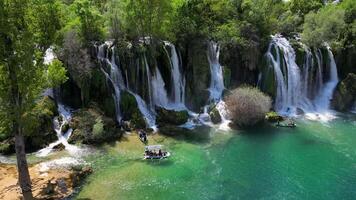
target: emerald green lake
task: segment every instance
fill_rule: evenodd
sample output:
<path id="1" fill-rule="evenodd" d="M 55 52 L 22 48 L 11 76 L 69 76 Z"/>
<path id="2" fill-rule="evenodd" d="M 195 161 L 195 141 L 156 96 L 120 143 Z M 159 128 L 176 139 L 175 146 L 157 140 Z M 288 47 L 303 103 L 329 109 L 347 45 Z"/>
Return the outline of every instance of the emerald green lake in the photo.
<path id="1" fill-rule="evenodd" d="M 157 200 L 178 199 L 302 199 L 356 199 L 356 116 L 344 116 L 327 123 L 322 123 L 303 120 L 298 120 L 298 127 L 294 129 L 284 128 L 277 128 L 270 126 L 248 131 L 218 131 L 214 129 L 202 130 L 203 137 L 181 138 L 171 138 L 160 136 L 149 136 L 150 144 L 164 144 L 173 155 L 168 159 L 161 161 L 142 161 L 143 146 L 134 135 L 124 137 L 121 142 L 103 147 L 101 152 L 88 158 L 87 161 L 92 164 L 95 172 L 89 177 L 76 196 L 75 199 L 153 199 Z"/>

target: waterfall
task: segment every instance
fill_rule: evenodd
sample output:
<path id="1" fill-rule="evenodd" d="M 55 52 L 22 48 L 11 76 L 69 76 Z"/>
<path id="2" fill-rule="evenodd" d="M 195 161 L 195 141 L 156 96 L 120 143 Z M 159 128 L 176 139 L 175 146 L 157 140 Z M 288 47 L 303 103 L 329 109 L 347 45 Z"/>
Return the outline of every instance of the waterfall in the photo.
<path id="1" fill-rule="evenodd" d="M 106 75 L 108 79 L 110 76 L 110 81 L 111 81 L 114 88 L 114 93 L 113 97 L 115 102 L 116 115 L 116 119 L 118 123 L 120 123 L 122 118 L 120 108 L 120 94 L 121 90 L 125 87 L 121 71 L 120 70 L 116 63 L 115 58 L 115 47 L 111 47 L 111 57 L 112 58 L 108 59 L 109 55 L 109 51 L 108 50 L 105 56 L 105 50 L 106 46 L 112 45 L 111 44 L 107 42 L 102 45 L 99 46 L 98 54 L 97 58 L 103 62 L 104 62 L 110 66 L 110 74 L 109 76 L 106 72 L 105 75 Z"/>
<path id="2" fill-rule="evenodd" d="M 78 156 L 81 149 L 74 145 L 69 144 L 67 140 L 69 139 L 73 131 L 70 127 L 64 134 L 63 130 L 64 126 L 68 124 L 71 118 L 71 112 L 70 108 L 66 107 L 62 104 L 58 103 L 58 111 L 60 115 L 54 118 L 53 121 L 53 126 L 58 138 L 58 140 L 52 143 L 47 147 L 40 150 L 36 153 L 36 156 L 41 157 L 45 157 L 49 155 L 53 150 L 54 147 L 60 144 L 63 144 L 66 150 L 73 156 Z"/>
<path id="3" fill-rule="evenodd" d="M 165 88 L 165 84 L 163 80 L 162 76 L 158 68 L 156 67 L 155 73 L 153 77 L 152 78 L 152 93 L 154 104 L 158 106 L 166 108 L 169 106 L 169 102 L 167 93 Z"/>
<path id="4" fill-rule="evenodd" d="M 120 124 L 122 118 L 120 110 L 120 100 L 121 98 L 120 93 L 125 90 L 134 96 L 137 103 L 139 109 L 145 120 L 147 125 L 155 130 L 155 120 L 154 111 L 152 111 L 152 104 L 157 100 L 157 102 L 164 103 L 164 101 L 158 100 L 157 97 L 154 101 L 152 98 L 151 83 L 152 85 L 151 75 L 146 57 L 144 55 L 144 65 L 146 72 L 145 76 L 147 80 L 148 86 L 148 90 L 150 105 L 149 107 L 144 100 L 140 96 L 134 92 L 130 90 L 128 78 L 127 71 L 125 71 L 126 83 L 125 82 L 122 75 L 122 71 L 119 65 L 116 64 L 115 47 L 114 46 L 110 48 L 111 52 L 111 56 L 109 60 L 109 51 L 108 47 L 112 46 L 111 42 L 106 42 L 99 46 L 97 56 L 98 60 L 102 61 L 110 66 L 110 75 L 102 68 L 101 69 L 107 80 L 111 83 L 114 88 L 114 93 L 113 97 L 115 102 L 117 120 Z M 156 73 L 156 75 L 161 77 L 154 77 L 155 84 L 159 85 L 163 82 L 160 82 L 162 79 L 161 75 Z M 139 65 L 137 65 L 136 73 L 139 78 Z M 105 54 L 105 50 L 108 52 Z"/>
<path id="5" fill-rule="evenodd" d="M 328 78 L 328 82 L 324 85 L 316 99 L 316 103 L 317 111 L 320 112 L 328 111 L 334 90 L 336 87 L 339 81 L 338 76 L 337 69 L 333 54 L 332 53 L 329 46 L 327 48 L 329 60 L 330 74 Z"/>
<path id="6" fill-rule="evenodd" d="M 222 99 L 222 95 L 225 88 L 224 85 L 223 72 L 222 67 L 219 62 L 220 48 L 218 44 L 216 42 L 210 41 L 208 44 L 208 59 L 210 68 L 211 76 L 210 87 L 209 89 L 210 93 L 210 97 L 209 99 L 213 101 L 216 105 L 215 107 L 218 111 L 221 117 L 222 122 L 219 126 L 219 129 L 226 130 L 230 129 L 229 128 L 229 123 L 231 122 L 228 118 L 228 111 L 226 107 L 225 103 Z M 208 107 L 204 107 L 204 113 L 206 113 L 206 108 Z"/>
<path id="7" fill-rule="evenodd" d="M 291 112 L 295 112 L 298 103 L 301 95 L 300 88 L 300 84 L 301 80 L 300 75 L 300 71 L 295 61 L 296 56 L 293 48 L 285 38 L 278 36 L 272 36 L 272 42 L 269 47 L 268 53 L 268 57 L 271 61 L 274 68 L 277 82 L 276 106 L 276 110 L 286 113 Z M 272 51 L 272 47 L 276 54 L 276 58 L 275 60 Z M 287 74 L 283 73 L 283 67 L 287 67 L 286 73 Z M 280 53 L 283 53 L 283 56 L 281 57 Z"/>
<path id="8" fill-rule="evenodd" d="M 223 90 L 225 89 L 224 85 L 223 74 L 222 68 L 219 62 L 219 60 L 220 48 L 218 44 L 212 41 L 211 40 L 208 44 L 208 59 L 210 67 L 211 77 L 211 81 L 209 90 L 210 92 L 210 99 L 214 101 L 220 100 L 222 96 Z"/>
<path id="9" fill-rule="evenodd" d="M 330 99 L 332 98 L 333 92 L 339 80 L 338 79 L 337 70 L 334 57 L 329 47 L 327 48 L 329 63 L 323 63 L 324 58 L 321 49 L 316 49 L 313 51 L 305 45 L 300 43 L 300 44 L 305 50 L 303 66 L 299 67 L 296 62 L 296 54 L 294 50 L 287 39 L 279 35 L 273 36 L 267 52 L 266 57 L 269 66 L 273 68 L 276 85 L 275 110 L 284 115 L 294 115 L 298 114 L 298 109 L 303 110 L 309 118 L 324 119 L 326 120 L 330 118 L 330 114 L 329 110 L 330 104 Z M 329 74 L 324 73 L 324 66 L 330 67 Z"/>
<path id="10" fill-rule="evenodd" d="M 178 54 L 175 46 L 169 42 L 165 42 L 165 45 L 170 47 L 171 53 L 170 52 L 171 70 L 171 74 L 173 83 L 171 86 L 172 95 L 173 99 L 172 101 L 173 107 L 178 108 L 185 108 L 185 80 L 182 74 Z M 168 57 L 169 55 L 167 51 Z"/>

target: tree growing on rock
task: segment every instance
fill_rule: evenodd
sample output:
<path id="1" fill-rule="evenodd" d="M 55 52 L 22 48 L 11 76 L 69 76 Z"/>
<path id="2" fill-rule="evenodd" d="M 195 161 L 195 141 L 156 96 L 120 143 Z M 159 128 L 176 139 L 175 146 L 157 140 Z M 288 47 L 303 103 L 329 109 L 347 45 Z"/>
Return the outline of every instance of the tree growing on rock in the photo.
<path id="1" fill-rule="evenodd" d="M 270 110 L 271 106 L 271 101 L 270 97 L 266 95 L 258 89 L 253 87 L 245 86 L 236 89 L 232 91 L 230 95 L 226 97 L 226 104 L 227 106 L 234 124 L 240 127 L 245 127 L 252 126 L 264 119 L 266 113 Z"/>

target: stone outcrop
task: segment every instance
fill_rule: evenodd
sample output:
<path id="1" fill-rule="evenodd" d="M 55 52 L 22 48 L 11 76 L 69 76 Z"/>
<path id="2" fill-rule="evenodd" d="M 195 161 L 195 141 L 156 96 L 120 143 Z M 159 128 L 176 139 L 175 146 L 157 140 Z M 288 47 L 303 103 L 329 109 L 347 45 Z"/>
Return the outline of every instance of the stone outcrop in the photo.
<path id="1" fill-rule="evenodd" d="M 96 144 L 99 144 L 105 142 L 109 142 L 119 138 L 122 135 L 122 131 L 118 128 L 117 124 L 113 119 L 106 116 L 104 114 L 100 109 L 93 105 L 87 109 L 82 109 L 74 113 L 71 121 L 70 122 L 70 127 L 74 130 L 69 140 L 70 143 Z"/>
<path id="2" fill-rule="evenodd" d="M 166 124 L 173 125 L 181 125 L 187 122 L 189 115 L 187 111 L 186 110 L 182 111 L 169 110 L 164 108 L 158 107 L 156 108 L 157 118 L 157 124 L 160 126 L 162 126 Z"/>
<path id="3" fill-rule="evenodd" d="M 354 104 L 356 100 L 356 74 L 350 73 L 347 77 L 338 84 L 333 96 L 332 102 L 332 106 L 335 110 L 342 111 L 349 111 L 352 107 Z"/>

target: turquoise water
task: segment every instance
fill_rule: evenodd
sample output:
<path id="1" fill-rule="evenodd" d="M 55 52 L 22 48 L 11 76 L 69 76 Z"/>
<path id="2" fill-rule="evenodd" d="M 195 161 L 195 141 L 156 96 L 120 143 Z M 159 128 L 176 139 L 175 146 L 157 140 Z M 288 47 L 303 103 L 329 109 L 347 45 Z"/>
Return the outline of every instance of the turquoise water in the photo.
<path id="1" fill-rule="evenodd" d="M 142 161 L 143 146 L 137 140 L 136 136 L 126 136 L 121 143 L 112 144 L 102 148 L 102 152 L 88 159 L 92 164 L 95 171 L 87 180 L 77 195 L 75 199 L 165 199 L 289 199 L 356 199 L 356 117 L 341 117 L 326 124 L 315 122 L 299 120 L 297 129 L 266 127 L 254 130 L 222 132 L 212 129 L 201 132 L 207 137 L 178 138 L 174 139 L 161 136 L 150 137 L 151 144 L 156 143 L 164 144 L 173 155 L 170 159 L 162 161 Z"/>

